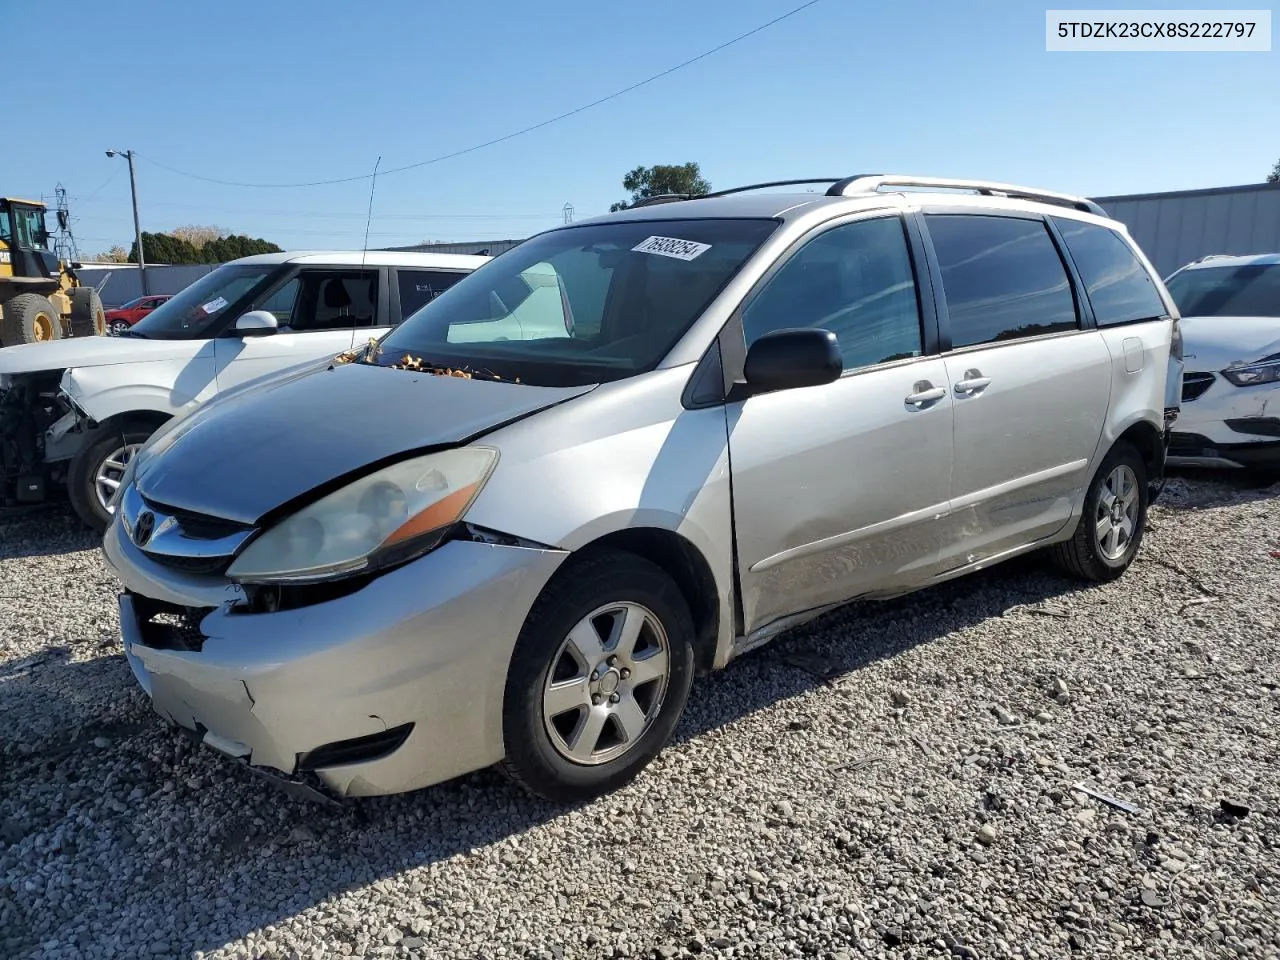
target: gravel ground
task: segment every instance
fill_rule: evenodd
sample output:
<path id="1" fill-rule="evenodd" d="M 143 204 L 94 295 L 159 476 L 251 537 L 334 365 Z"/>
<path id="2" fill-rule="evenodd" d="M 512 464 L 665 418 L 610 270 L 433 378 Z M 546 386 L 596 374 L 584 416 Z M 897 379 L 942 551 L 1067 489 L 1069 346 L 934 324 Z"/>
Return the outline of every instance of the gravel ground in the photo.
<path id="1" fill-rule="evenodd" d="M 88 536 L 57 510 L 0 526 L 0 956 L 409 957 L 903 957 L 1280 956 L 1280 485 L 1264 491 L 1212 479 L 1173 480 L 1137 563 L 1119 583 L 1084 590 L 1028 560 L 891 603 L 833 614 L 697 683 L 677 740 L 631 788 L 577 809 L 535 802 L 491 772 L 336 814 L 291 799 L 161 727 L 128 672 L 116 636 L 113 583 Z M 1072 789 L 1080 781 L 1138 808 L 1129 813 Z"/>

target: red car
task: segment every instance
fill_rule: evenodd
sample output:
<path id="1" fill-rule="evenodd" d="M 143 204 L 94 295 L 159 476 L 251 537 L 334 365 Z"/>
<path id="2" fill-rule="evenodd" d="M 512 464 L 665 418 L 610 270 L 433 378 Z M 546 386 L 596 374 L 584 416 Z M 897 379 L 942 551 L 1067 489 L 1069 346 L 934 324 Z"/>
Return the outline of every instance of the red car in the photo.
<path id="1" fill-rule="evenodd" d="M 170 299 L 172 295 L 151 295 L 136 299 L 104 313 L 109 334 L 118 335 L 139 321 L 161 304 Z"/>

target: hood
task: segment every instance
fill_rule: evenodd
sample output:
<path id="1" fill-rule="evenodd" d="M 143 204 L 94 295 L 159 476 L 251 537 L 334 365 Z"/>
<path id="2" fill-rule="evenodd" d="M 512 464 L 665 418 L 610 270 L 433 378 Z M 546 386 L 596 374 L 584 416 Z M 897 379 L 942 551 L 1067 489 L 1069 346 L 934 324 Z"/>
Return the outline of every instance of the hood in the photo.
<path id="1" fill-rule="evenodd" d="M 1280 317 L 1213 317 L 1182 318 L 1180 322 L 1184 343 L 1184 367 L 1189 372 L 1217 372 L 1230 366 L 1251 363 L 1280 352 Z"/>
<path id="2" fill-rule="evenodd" d="M 0 373 L 9 374 L 27 373 L 139 361 L 174 359 L 190 355 L 193 341 L 171 340 L 151 340 L 102 336 L 86 336 L 37 343 L 16 345 L 0 349 Z"/>
<path id="3" fill-rule="evenodd" d="M 461 443 L 511 421 L 588 392 L 592 387 L 551 388 L 438 376 L 353 363 L 310 370 L 268 381 L 228 398 L 219 398 L 192 414 L 170 447 L 139 462 L 135 483 L 144 497 L 167 506 L 251 525 L 271 511 L 333 480 L 362 473 L 370 465 L 424 448 Z"/>

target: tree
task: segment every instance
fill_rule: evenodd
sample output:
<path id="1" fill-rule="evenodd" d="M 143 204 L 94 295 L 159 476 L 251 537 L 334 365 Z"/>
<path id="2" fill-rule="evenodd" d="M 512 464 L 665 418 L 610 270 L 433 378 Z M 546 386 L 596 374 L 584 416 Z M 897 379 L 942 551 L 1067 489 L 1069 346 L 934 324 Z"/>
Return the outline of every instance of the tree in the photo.
<path id="1" fill-rule="evenodd" d="M 710 192 L 711 184 L 701 176 L 699 164 L 690 162 L 679 165 L 656 165 L 652 167 L 639 166 L 625 175 L 622 182 L 624 188 L 632 192 L 631 200 L 611 204 L 610 212 L 627 209 L 638 201 L 659 195 L 670 194 L 701 196 Z"/>
<path id="2" fill-rule="evenodd" d="M 1280 160 L 1277 160 L 1266 180 L 1269 183 L 1280 183 Z"/>
<path id="3" fill-rule="evenodd" d="M 119 245 L 114 245 L 107 251 L 99 253 L 90 257 L 87 262 L 110 263 L 125 263 L 129 262 L 129 252 L 123 247 Z"/>
<path id="4" fill-rule="evenodd" d="M 202 248 L 206 243 L 227 237 L 231 231 L 221 227 L 210 225 L 183 225 L 169 231 L 169 235 L 188 242 L 197 249 Z"/>
<path id="5" fill-rule="evenodd" d="M 147 261 L 158 264 L 217 264 L 256 254 L 282 252 L 282 248 L 263 239 L 233 234 L 209 239 L 198 246 L 171 233 L 149 233 L 144 231 L 142 237 Z M 136 241 L 128 255 L 128 262 L 137 263 Z"/>

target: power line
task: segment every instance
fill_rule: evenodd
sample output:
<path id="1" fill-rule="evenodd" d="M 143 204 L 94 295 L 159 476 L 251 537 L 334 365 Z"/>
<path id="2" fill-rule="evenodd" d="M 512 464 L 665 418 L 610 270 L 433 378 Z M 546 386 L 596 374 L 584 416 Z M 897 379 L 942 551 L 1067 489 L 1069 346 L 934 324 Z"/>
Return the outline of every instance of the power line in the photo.
<path id="1" fill-rule="evenodd" d="M 386 176 L 442 162 L 511 140 L 571 117 L 629 93 L 710 57 L 721 51 L 792 17 L 817 4 L 822 0 L 808 0 L 777 17 L 687 60 L 624 88 L 551 118 L 499 137 L 459 150 L 428 159 L 382 171 L 379 175 Z M 140 159 L 169 172 L 188 178 L 225 186 L 276 189 L 310 187 L 356 182 L 372 178 L 370 174 L 296 183 L 254 183 L 223 180 L 184 171 L 136 153 Z"/>
<path id="2" fill-rule="evenodd" d="M 211 204 L 153 201 L 147 206 L 200 211 L 210 216 L 239 216 L 290 217 L 314 219 L 343 219 L 364 220 L 366 215 L 362 213 L 319 213 L 311 211 L 275 211 L 226 208 Z M 487 214 L 407 214 L 375 213 L 373 219 L 377 221 L 389 220 L 403 221 L 538 220 L 554 219 L 561 215 L 560 211 L 539 213 Z M 80 214 L 75 219 L 112 220 L 116 218 L 92 214 L 86 215 Z M 77 201 L 77 197 L 69 197 L 70 200 Z"/>

